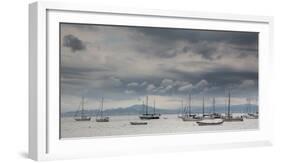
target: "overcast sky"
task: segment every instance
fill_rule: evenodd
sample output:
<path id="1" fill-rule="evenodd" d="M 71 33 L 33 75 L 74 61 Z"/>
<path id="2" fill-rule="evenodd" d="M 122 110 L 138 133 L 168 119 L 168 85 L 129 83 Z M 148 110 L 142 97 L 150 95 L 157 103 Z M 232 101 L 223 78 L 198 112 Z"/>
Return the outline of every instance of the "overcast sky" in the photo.
<path id="1" fill-rule="evenodd" d="M 208 104 L 212 97 L 216 97 L 218 104 L 224 105 L 226 89 L 232 88 L 232 104 L 241 104 L 246 103 L 246 98 L 251 98 L 256 99 L 258 95 L 258 33 L 221 31 L 214 31 L 183 29 L 110 26 L 94 25 L 72 24 L 61 24 L 61 93 L 62 111 L 76 110 L 82 95 L 86 98 L 86 109 L 96 109 L 99 105 L 101 97 L 105 98 L 105 108 L 111 108 L 126 107 L 137 104 L 141 104 L 145 96 L 149 95 L 150 99 L 155 99 L 158 108 L 175 109 L 180 107 L 180 102 L 183 97 L 185 100 L 188 93 L 192 93 L 192 105 L 201 105 L 202 101 L 202 95 L 206 97 Z"/>

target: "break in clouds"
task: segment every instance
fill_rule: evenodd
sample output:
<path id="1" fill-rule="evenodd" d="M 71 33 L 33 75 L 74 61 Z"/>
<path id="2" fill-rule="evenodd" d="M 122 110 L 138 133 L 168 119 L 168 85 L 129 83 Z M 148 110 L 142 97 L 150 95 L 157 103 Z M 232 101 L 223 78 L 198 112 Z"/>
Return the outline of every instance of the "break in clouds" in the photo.
<path id="1" fill-rule="evenodd" d="M 223 105 L 226 90 L 231 88 L 233 104 L 239 104 L 246 103 L 246 98 L 257 98 L 258 92 L 258 34 L 247 32 L 214 31 L 181 29 L 138 27 L 112 26 L 72 24 L 61 24 L 61 83 L 62 111 L 76 110 L 82 95 L 85 97 L 90 108 L 97 108 L 101 97 L 105 97 L 105 108 L 111 108 L 126 107 L 137 104 L 141 104 L 144 96 L 148 95 L 156 99 L 158 107 L 163 108 L 179 108 L 180 104 L 179 101 L 191 92 L 193 98 L 192 105 L 201 105 L 202 96 L 209 97 L 216 97 L 219 104 Z"/>

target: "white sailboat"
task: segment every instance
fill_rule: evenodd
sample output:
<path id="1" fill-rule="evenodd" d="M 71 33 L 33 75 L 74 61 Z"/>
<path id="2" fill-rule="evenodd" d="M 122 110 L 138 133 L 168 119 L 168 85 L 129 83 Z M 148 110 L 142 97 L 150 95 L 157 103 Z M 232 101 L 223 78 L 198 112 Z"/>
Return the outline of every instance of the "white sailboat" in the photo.
<path id="1" fill-rule="evenodd" d="M 86 116 L 84 109 L 84 97 L 82 97 L 81 104 L 80 102 L 79 108 L 75 115 L 76 116 L 74 116 L 76 121 L 90 121 L 91 119 L 91 117 L 90 116 Z M 80 116 L 77 115 L 80 113 Z M 81 105 L 81 109 L 80 111 L 80 107 Z"/>
<path id="2" fill-rule="evenodd" d="M 200 126 L 213 125 L 219 125 L 223 123 L 224 121 L 224 119 L 219 118 L 217 119 L 204 119 L 200 121 L 195 122 Z"/>
<path id="3" fill-rule="evenodd" d="M 189 98 L 188 109 L 188 113 L 186 113 L 182 116 L 182 120 L 185 121 L 197 121 L 201 119 L 202 118 L 195 115 L 197 114 L 191 114 L 191 94 L 189 94 Z"/>
<path id="4" fill-rule="evenodd" d="M 203 106 L 202 111 L 203 109 L 202 114 L 202 120 L 195 122 L 200 126 L 215 125 L 221 125 L 224 121 L 225 120 L 219 117 L 215 117 L 214 115 L 215 111 L 215 101 L 213 98 L 213 114 L 209 115 L 205 114 L 204 109 L 205 108 L 204 101 L 204 95 L 203 97 Z"/>
<path id="5" fill-rule="evenodd" d="M 216 105 L 215 107 L 216 103 L 215 97 L 213 97 L 213 113 L 209 116 L 212 118 L 222 118 L 222 115 L 216 112 Z"/>

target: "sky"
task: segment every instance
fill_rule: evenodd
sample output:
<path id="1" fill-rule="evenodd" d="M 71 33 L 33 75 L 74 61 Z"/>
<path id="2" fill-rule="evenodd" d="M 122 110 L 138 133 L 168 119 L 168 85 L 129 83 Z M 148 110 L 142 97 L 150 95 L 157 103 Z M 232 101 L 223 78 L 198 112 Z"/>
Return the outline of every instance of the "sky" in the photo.
<path id="1" fill-rule="evenodd" d="M 198 106 L 202 105 L 202 98 L 205 97 L 207 106 L 215 96 L 217 105 L 224 105 L 227 93 L 230 89 L 231 95 L 231 101 L 233 105 L 246 103 L 246 98 L 258 99 L 258 33 L 250 32 L 217 31 L 186 29 L 142 27 L 114 26 L 82 24 L 70 24 L 62 23 L 60 26 L 60 35 L 61 43 L 60 47 L 61 63 L 61 108 L 63 112 L 77 110 L 79 104 L 83 95 L 85 97 L 85 109 L 96 109 L 100 104 L 101 98 L 104 97 L 104 109 L 126 107 L 142 103 L 146 96 L 149 96 L 149 106 L 155 99 L 157 108 L 168 109 L 178 109 L 181 105 L 182 99 L 186 103 L 188 98 L 187 95 L 191 93 L 193 106 Z"/>

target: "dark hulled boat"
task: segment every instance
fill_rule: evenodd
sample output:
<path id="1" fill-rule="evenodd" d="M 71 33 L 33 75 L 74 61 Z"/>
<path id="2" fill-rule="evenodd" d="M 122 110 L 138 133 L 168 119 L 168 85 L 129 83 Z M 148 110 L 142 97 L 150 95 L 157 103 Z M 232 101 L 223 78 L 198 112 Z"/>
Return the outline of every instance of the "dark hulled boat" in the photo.
<path id="1" fill-rule="evenodd" d="M 229 122 L 239 122 L 243 121 L 243 117 L 242 116 L 240 117 L 233 117 L 230 112 L 231 108 L 230 109 L 231 106 L 230 102 L 231 94 L 230 96 L 230 92 L 229 90 L 228 97 L 228 111 L 225 117 L 223 117 L 224 121 Z"/>
<path id="2" fill-rule="evenodd" d="M 143 120 L 160 119 L 161 114 L 156 113 L 155 108 L 155 99 L 154 102 L 154 110 L 153 108 L 154 112 L 152 113 L 148 113 L 148 95 L 146 98 L 146 105 L 143 104 L 143 110 L 145 110 L 145 113 L 144 113 L 138 117 Z"/>
<path id="3" fill-rule="evenodd" d="M 149 123 L 145 122 L 130 122 L 131 125 L 147 125 Z"/>
<path id="4" fill-rule="evenodd" d="M 104 116 L 103 111 L 103 102 L 104 100 L 102 96 L 101 106 L 99 111 L 96 117 L 96 122 L 109 122 L 109 117 L 108 116 Z"/>

